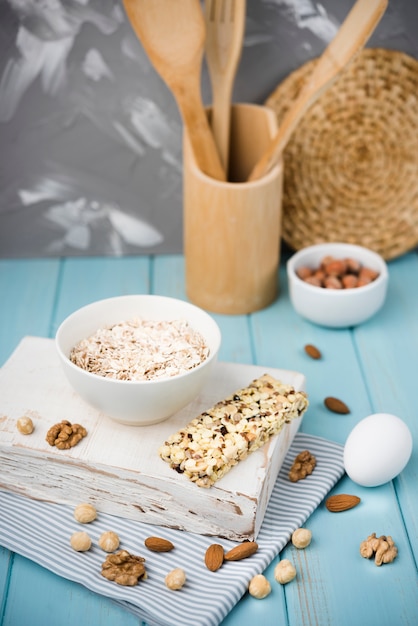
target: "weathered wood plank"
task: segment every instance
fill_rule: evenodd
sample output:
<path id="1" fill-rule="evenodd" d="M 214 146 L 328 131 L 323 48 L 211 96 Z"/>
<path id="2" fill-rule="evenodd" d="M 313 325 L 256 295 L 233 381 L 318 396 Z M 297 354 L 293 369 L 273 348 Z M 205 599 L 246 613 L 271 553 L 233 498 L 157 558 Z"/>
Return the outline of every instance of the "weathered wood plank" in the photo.
<path id="1" fill-rule="evenodd" d="M 10 551 L 0 546 L 0 619 L 4 612 L 6 604 L 11 570 L 12 568 L 14 556 Z"/>
<path id="2" fill-rule="evenodd" d="M 414 446 L 418 440 L 418 426 L 416 402 L 416 392 L 418 369 L 418 254 L 412 253 L 389 263 L 390 279 L 387 303 L 382 311 L 378 326 L 360 327 L 356 333 L 356 342 L 362 368 L 372 402 L 373 412 L 385 412 L 395 414 L 406 422 L 413 436 Z M 401 508 L 403 520 L 406 526 L 415 559 L 418 563 L 418 501 L 416 489 L 418 482 L 418 458 L 415 452 L 404 471 L 394 481 L 397 502 Z"/>
<path id="3" fill-rule="evenodd" d="M 59 278 L 60 260 L 38 259 L 12 260 L 0 260 L 0 292 L 1 296 L 0 315 L 0 366 L 4 363 L 24 335 L 36 335 L 48 337 L 50 333 L 51 317 Z"/>
<path id="4" fill-rule="evenodd" d="M 295 317 L 288 301 L 284 266 L 281 270 L 281 292 L 278 301 L 267 309 L 251 316 L 238 317 L 216 316 L 224 337 L 222 360 L 261 364 L 300 371 L 306 375 L 311 406 L 304 420 L 303 429 L 342 442 L 353 425 L 372 410 L 394 412 L 408 421 L 416 441 L 415 391 L 417 366 L 418 304 L 418 255 L 412 253 L 390 263 L 390 283 L 387 303 L 377 317 L 354 331 L 331 331 L 316 327 Z M 349 626 L 353 623 L 413 625 L 418 614 L 416 557 L 418 547 L 416 486 L 418 461 L 415 453 L 408 466 L 393 484 L 371 489 L 356 487 L 346 476 L 333 491 L 359 494 L 363 500 L 359 507 L 343 514 L 331 514 L 322 505 L 305 524 L 313 531 L 313 543 L 303 554 L 290 546 L 283 551 L 282 558 L 296 559 L 298 579 L 279 590 L 273 578 L 274 561 L 265 573 L 274 587 L 271 596 L 261 602 L 247 596 L 223 623 L 244 626 L 285 622 L 292 626 L 334 624 Z M 24 334 L 52 335 L 58 323 L 73 309 L 97 298 L 144 290 L 179 297 L 183 293 L 182 257 L 145 258 L 144 274 L 138 279 L 137 259 L 118 260 L 84 259 L 63 263 L 60 293 L 55 293 L 60 262 L 0 262 L 0 285 L 10 302 L 0 313 L 0 361 L 4 362 Z M 15 557 L 5 615 L 4 626 L 15 626 L 22 615 L 22 605 L 27 603 L 24 623 L 44 626 L 61 605 L 70 606 L 70 613 L 60 612 L 58 626 L 84 622 L 87 614 L 90 622 L 111 626 L 131 623 L 132 615 L 114 607 L 109 600 L 92 595 L 84 589 L 56 577 L 27 560 L 24 573 L 20 564 L 21 557 Z M 358 555 L 359 542 L 373 531 L 392 534 L 399 548 L 399 558 L 392 564 L 378 568 Z M 347 417 L 330 414 L 322 405 L 324 395 L 337 395 L 348 403 L 352 411 Z M 316 344 L 325 354 L 322 362 L 311 362 L 302 349 L 307 342 Z M 0 583 L 8 574 L 9 552 L 3 550 L 0 561 Z M 34 588 L 22 603 L 22 589 Z M 125 272 L 121 283 L 121 268 Z M 30 309 L 31 317 L 23 313 Z M 36 615 L 37 622 L 28 618 Z"/>
<path id="5" fill-rule="evenodd" d="M 67 626 L 71 624 L 110 626 L 122 624 L 126 626 L 141 626 L 142 622 L 139 618 L 109 600 L 91 592 L 82 586 L 57 576 L 20 555 L 15 555 L 7 602 L 2 626 Z"/>

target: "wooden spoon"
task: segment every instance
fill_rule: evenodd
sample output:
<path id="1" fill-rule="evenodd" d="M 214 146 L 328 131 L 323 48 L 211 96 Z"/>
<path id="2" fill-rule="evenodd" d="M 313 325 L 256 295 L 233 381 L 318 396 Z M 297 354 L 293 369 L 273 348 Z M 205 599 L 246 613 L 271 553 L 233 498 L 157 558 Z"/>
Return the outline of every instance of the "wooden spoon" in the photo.
<path id="1" fill-rule="evenodd" d="M 239 60 L 241 56 L 243 39 L 245 27 L 246 5 L 246 0 L 205 0 L 206 42 L 206 59 L 212 85 L 213 104 L 212 109 L 211 124 L 223 167 L 226 173 L 228 172 L 230 128 L 231 94 Z"/>
<path id="2" fill-rule="evenodd" d="M 253 169 L 248 180 L 253 181 L 259 179 L 270 171 L 278 162 L 292 134 L 300 120 L 308 109 L 330 85 L 340 72 L 349 62 L 357 52 L 361 50 L 373 32 L 385 11 L 389 0 L 358 0 L 353 7 L 334 38 L 325 50 L 317 62 L 309 80 L 301 91 L 295 102 L 284 117 L 277 133 L 270 146 Z"/>
<path id="3" fill-rule="evenodd" d="M 127 16 L 137 36 L 140 40 L 152 64 L 174 95 L 185 125 L 196 160 L 201 170 L 207 175 L 219 180 L 226 179 L 202 102 L 200 90 L 201 69 L 205 40 L 205 23 L 199 0 L 123 0 Z"/>

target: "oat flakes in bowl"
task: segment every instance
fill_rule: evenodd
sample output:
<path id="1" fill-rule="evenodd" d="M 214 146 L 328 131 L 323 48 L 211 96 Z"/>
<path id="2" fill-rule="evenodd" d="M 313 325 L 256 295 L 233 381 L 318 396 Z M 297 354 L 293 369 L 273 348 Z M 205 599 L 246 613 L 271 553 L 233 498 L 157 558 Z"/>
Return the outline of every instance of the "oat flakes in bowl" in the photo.
<path id="1" fill-rule="evenodd" d="M 70 352 L 70 360 L 76 365 L 96 375 L 119 380 L 141 381 L 152 380 L 179 375 L 199 365 L 208 357 L 209 349 L 202 335 L 193 329 L 185 319 L 159 320 L 134 318 L 127 321 L 122 321 L 99 329 L 89 337 L 80 341 Z"/>
<path id="2" fill-rule="evenodd" d="M 56 344 L 59 357 L 68 381 L 85 401 L 118 422 L 133 425 L 148 425 L 163 421 L 185 406 L 196 397 L 206 382 L 219 351 L 221 339 L 219 327 L 210 315 L 198 307 L 185 301 L 167 297 L 150 295 L 134 295 L 112 298 L 95 302 L 76 311 L 63 321 L 56 334 Z"/>

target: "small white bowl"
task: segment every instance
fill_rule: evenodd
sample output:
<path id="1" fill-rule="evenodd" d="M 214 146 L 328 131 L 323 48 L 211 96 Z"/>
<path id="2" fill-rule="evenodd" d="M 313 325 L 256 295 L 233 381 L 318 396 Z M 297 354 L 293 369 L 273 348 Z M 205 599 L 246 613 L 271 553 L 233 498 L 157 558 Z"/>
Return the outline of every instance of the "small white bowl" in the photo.
<path id="1" fill-rule="evenodd" d="M 56 348 L 66 376 L 71 385 L 85 401 L 119 423 L 131 425 L 149 425 L 163 421 L 188 404 L 197 396 L 205 384 L 218 355 L 221 342 L 221 335 L 219 327 L 210 315 L 196 306 L 185 301 L 167 297 L 151 295 L 128 295 L 94 302 L 74 312 L 62 322 L 56 334 Z M 100 376 L 85 370 L 71 362 L 69 358 L 71 350 L 81 340 L 87 338 L 105 326 L 129 320 L 136 317 L 146 320 L 186 320 L 193 329 L 202 335 L 209 349 L 209 355 L 202 363 L 185 373 L 169 377 L 144 381 L 118 380 Z"/>
<path id="2" fill-rule="evenodd" d="M 379 311 L 385 300 L 388 282 L 388 270 L 384 259 L 374 251 L 358 245 L 343 243 L 323 243 L 304 248 L 295 253 L 287 263 L 287 272 L 290 298 L 295 311 L 303 317 L 316 324 L 334 328 L 344 328 L 358 325 L 366 321 Z M 332 256 L 339 259 L 350 257 L 357 260 L 363 265 L 378 272 L 379 276 L 369 284 L 360 287 L 348 289 L 330 289 L 314 286 L 304 281 L 295 272 L 304 265 L 316 269 L 325 256 Z"/>

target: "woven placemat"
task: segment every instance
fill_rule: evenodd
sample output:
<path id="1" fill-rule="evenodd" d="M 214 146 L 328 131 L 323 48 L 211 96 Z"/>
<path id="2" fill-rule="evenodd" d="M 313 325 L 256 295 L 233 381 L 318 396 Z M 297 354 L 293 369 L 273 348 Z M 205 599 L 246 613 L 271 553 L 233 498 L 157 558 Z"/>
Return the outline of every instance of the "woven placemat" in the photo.
<path id="1" fill-rule="evenodd" d="M 365 246 L 375 250 L 388 260 L 407 252 L 418 244 L 418 61 L 401 52 L 383 49 L 366 49 L 361 51 L 330 87 L 307 112 L 294 133 L 284 153 L 283 238 L 293 250 L 325 241 L 342 241 Z M 276 111 L 279 123 L 313 70 L 316 59 L 306 63 L 286 78 L 267 99 L 266 104 Z"/>

